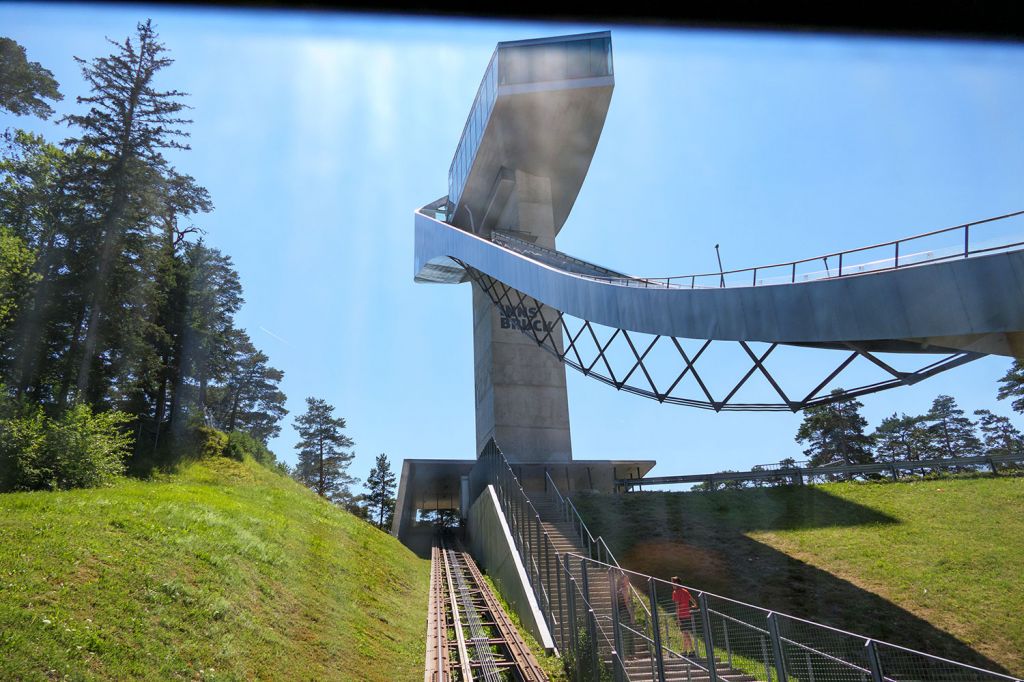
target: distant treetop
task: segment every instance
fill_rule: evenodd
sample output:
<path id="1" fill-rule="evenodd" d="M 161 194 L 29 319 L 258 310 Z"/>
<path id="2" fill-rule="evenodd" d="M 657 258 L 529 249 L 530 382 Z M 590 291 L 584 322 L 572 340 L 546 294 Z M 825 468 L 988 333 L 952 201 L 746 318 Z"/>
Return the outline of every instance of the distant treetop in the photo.
<path id="1" fill-rule="evenodd" d="M 45 100 L 61 101 L 63 96 L 59 91 L 59 86 L 52 73 L 37 62 L 28 62 L 25 48 L 10 38 L 0 36 L 0 109 L 5 109 L 17 115 L 31 114 L 46 119 L 55 112 Z"/>

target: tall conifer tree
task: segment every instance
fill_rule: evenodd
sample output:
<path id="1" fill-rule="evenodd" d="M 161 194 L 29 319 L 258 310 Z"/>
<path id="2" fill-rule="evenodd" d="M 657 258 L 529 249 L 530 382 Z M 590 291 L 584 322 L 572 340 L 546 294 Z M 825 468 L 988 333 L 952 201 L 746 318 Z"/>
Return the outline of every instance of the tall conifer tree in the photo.
<path id="1" fill-rule="evenodd" d="M 385 453 L 381 453 L 377 456 L 375 465 L 368 475 L 365 485 L 368 491 L 365 497 L 366 503 L 370 517 L 375 525 L 382 529 L 386 529 L 390 524 L 396 500 L 394 496 L 395 492 L 396 476 Z"/>
<path id="2" fill-rule="evenodd" d="M 66 140 L 69 146 L 83 146 L 99 153 L 95 206 L 95 241 L 99 244 L 82 316 L 77 325 L 75 351 L 79 361 L 75 385 L 79 396 L 94 401 L 102 397 L 103 387 L 95 384 L 105 375 L 101 360 L 111 343 L 125 343 L 117 334 L 124 328 L 137 333 L 139 327 L 123 323 L 123 316 L 134 308 L 122 299 L 136 290 L 130 276 L 124 281 L 131 251 L 141 249 L 152 224 L 153 208 L 138 205 L 154 196 L 150 188 L 170 172 L 161 150 L 189 148 L 182 140 L 189 135 L 181 126 L 191 122 L 179 116 L 186 107 L 180 100 L 184 93 L 174 90 L 159 90 L 153 82 L 158 72 L 172 63 L 149 21 L 137 25 L 137 38 L 114 44 L 118 49 L 114 54 L 88 62 L 76 57 L 93 93 L 76 101 L 91 106 L 85 114 L 65 116 L 62 120 L 79 129 L 79 134 Z"/>
<path id="3" fill-rule="evenodd" d="M 355 442 L 342 431 L 347 427 L 344 418 L 332 416 L 335 408 L 322 399 L 310 397 L 306 399 L 307 411 L 295 419 L 295 427 L 302 440 L 295 446 L 298 451 L 298 460 L 294 477 L 323 497 L 343 502 L 351 495 L 349 486 L 356 480 L 346 472 L 354 456 L 349 450 Z"/>
<path id="4" fill-rule="evenodd" d="M 810 466 L 820 466 L 828 464 L 861 464 L 873 461 L 871 449 L 872 439 L 863 432 L 867 422 L 859 412 L 863 404 L 852 398 L 845 398 L 823 405 L 804 409 L 804 420 L 798 430 L 796 437 L 797 442 L 807 442 L 809 446 L 804 452 L 810 459 Z M 832 392 L 833 396 L 842 392 L 838 389 Z"/>

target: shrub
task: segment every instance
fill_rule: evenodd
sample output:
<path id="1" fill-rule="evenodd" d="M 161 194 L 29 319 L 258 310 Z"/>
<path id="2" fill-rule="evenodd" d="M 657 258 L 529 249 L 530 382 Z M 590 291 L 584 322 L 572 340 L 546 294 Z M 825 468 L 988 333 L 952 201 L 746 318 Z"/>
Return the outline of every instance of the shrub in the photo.
<path id="1" fill-rule="evenodd" d="M 58 420 L 52 422 L 46 438 L 48 455 L 53 467 L 53 473 L 48 487 L 55 489 L 101 486 L 110 482 L 125 471 L 125 459 L 131 451 L 133 440 L 130 434 L 124 431 L 123 426 L 132 420 L 131 415 L 117 411 L 108 411 L 94 414 L 88 405 L 80 404 L 71 408 Z"/>
<path id="2" fill-rule="evenodd" d="M 47 421 L 41 407 L 34 410 L 25 409 L 19 410 L 9 409 L 5 411 L 14 413 L 4 415 L 0 420 L 0 491 L 34 490 L 44 488 L 49 473 L 46 458 L 45 440 Z"/>
<path id="3" fill-rule="evenodd" d="M 210 458 L 223 455 L 228 444 L 228 435 L 223 432 L 208 426 L 203 425 L 196 428 L 194 434 L 196 446 L 196 453 L 199 458 Z"/>
<path id="4" fill-rule="evenodd" d="M 227 457 L 241 461 L 248 455 L 258 462 L 266 466 L 272 467 L 277 463 L 275 455 L 262 442 L 245 432 L 234 431 L 228 434 L 228 442 L 223 454 Z"/>
<path id="5" fill-rule="evenodd" d="M 94 413 L 89 406 L 83 404 L 72 407 L 56 420 L 47 418 L 40 407 L 17 406 L 8 408 L 0 419 L 0 491 L 22 490 L 65 489 L 106 485 L 124 472 L 126 459 L 132 448 L 132 438 L 122 427 L 132 419 L 130 415 L 117 411 Z"/>

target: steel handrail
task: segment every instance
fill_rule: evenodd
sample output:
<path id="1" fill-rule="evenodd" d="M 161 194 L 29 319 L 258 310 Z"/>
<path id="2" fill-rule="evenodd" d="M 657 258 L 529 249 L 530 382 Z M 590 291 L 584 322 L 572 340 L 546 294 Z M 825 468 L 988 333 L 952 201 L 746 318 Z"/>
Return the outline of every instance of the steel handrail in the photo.
<path id="1" fill-rule="evenodd" d="M 1024 210 L 1022 210 L 993 217 L 930 231 L 898 239 L 797 260 L 766 265 L 719 272 L 700 273 L 660 278 L 644 278 L 653 281 L 662 281 L 681 280 L 702 277 L 716 277 L 724 275 L 736 274 L 803 264 L 860 252 L 897 245 L 928 237 L 959 230 L 969 230 L 970 227 L 1024 215 Z M 1020 241 L 1006 246 L 1010 247 L 1020 245 Z M 964 254 L 970 253 L 969 248 L 964 248 Z"/>
<path id="2" fill-rule="evenodd" d="M 841 635 L 859 639 L 867 643 L 895 648 L 917 656 L 963 668 L 968 668 L 983 673 L 988 676 L 1004 679 L 1010 682 L 1022 682 L 1021 678 L 1017 678 L 956 661 L 918 651 L 798 617 L 766 609 L 734 599 L 694 588 L 683 586 L 698 594 L 756 610 L 767 615 L 771 614 Z M 594 559 L 570 553 L 568 554 L 581 561 L 585 560 L 597 564 L 602 564 L 609 569 L 624 571 L 648 580 L 652 580 L 665 585 L 673 586 L 674 584 L 653 576 L 610 565 Z M 765 632 L 759 627 L 713 609 L 708 608 L 709 613 L 714 613 L 750 628 Z M 780 635 L 780 639 L 799 645 L 803 648 L 826 657 L 835 658 L 830 655 L 797 642 L 789 638 Z M 870 673 L 870 671 L 845 660 L 846 665 L 856 668 L 860 671 Z"/>
<path id="3" fill-rule="evenodd" d="M 603 548 L 606 556 L 610 558 L 615 567 L 620 568 L 619 563 L 601 535 L 595 539 L 589 530 L 575 506 L 570 499 L 562 495 L 557 485 L 551 477 L 549 472 L 545 469 L 545 476 L 548 483 L 549 483 L 563 505 L 567 504 L 574 514 L 580 525 L 585 532 L 592 543 L 597 543 L 599 550 Z M 630 583 L 630 588 L 634 596 L 649 617 L 651 614 L 638 590 Z"/>
<path id="4" fill-rule="evenodd" d="M 605 276 L 571 272 L 576 276 L 590 280 L 612 283 L 634 283 L 645 288 L 649 286 L 671 288 L 686 280 L 690 280 L 690 288 L 696 288 L 696 279 L 718 278 L 722 289 L 726 277 L 744 273 L 753 273 L 749 286 L 758 286 L 756 276 L 757 272 L 787 267 L 791 269 L 790 283 L 796 283 L 796 269 L 798 265 L 822 261 L 826 264 L 825 276 L 814 279 L 831 279 L 865 274 L 862 267 L 893 260 L 893 266 L 870 269 L 870 273 L 882 272 L 921 265 L 1024 246 L 1024 241 L 1015 241 L 1000 245 L 970 249 L 970 228 L 1023 215 L 1023 210 L 930 231 L 898 239 L 806 258 L 732 270 L 661 277 L 646 277 L 625 275 Z M 901 254 L 898 246 L 928 237 L 957 231 L 964 230 L 963 248 L 957 247 L 956 253 L 900 264 L 901 259 L 906 261 L 922 254 L 933 253 L 935 249 L 912 254 Z M 861 269 L 857 272 L 843 273 L 842 256 L 894 246 L 894 257 L 850 266 Z M 568 255 L 553 249 L 531 245 L 529 246 L 604 270 L 609 269 Z M 837 274 L 833 276 L 827 260 L 839 258 Z M 501 248 L 506 248 L 526 257 L 531 257 L 503 244 L 495 244 Z"/>

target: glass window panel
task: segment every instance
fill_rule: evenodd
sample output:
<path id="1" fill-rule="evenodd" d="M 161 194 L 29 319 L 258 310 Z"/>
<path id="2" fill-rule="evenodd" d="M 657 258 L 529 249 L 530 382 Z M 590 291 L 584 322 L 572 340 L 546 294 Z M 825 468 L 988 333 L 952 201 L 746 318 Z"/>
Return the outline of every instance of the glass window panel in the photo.
<path id="1" fill-rule="evenodd" d="M 567 78 L 579 78 L 589 76 L 589 41 L 578 40 L 567 43 Z"/>
<path id="2" fill-rule="evenodd" d="M 528 72 L 529 66 L 529 61 L 526 48 L 506 48 L 505 54 L 504 64 L 506 68 L 506 78 L 505 82 L 512 84 L 526 82 L 529 76 Z"/>

